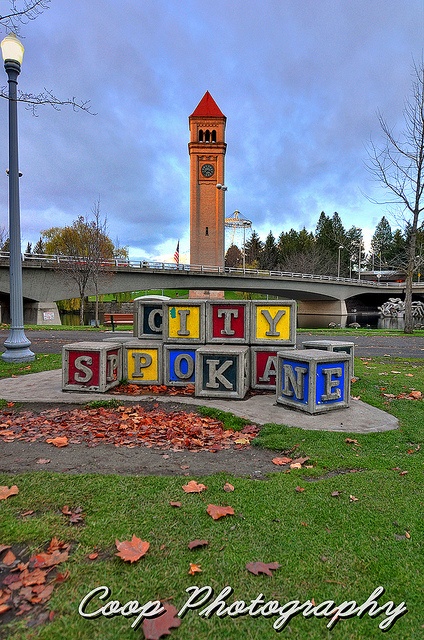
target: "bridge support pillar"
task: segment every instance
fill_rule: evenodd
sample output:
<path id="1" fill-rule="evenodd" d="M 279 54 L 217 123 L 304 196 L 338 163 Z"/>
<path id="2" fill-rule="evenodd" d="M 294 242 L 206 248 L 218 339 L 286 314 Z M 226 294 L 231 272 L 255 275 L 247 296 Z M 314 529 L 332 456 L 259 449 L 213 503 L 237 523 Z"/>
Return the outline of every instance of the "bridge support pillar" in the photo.
<path id="1" fill-rule="evenodd" d="M 345 300 L 308 300 L 304 301 L 299 301 L 297 313 L 299 328 L 307 328 L 313 326 L 307 321 L 313 318 L 319 318 L 323 327 L 325 323 L 334 322 L 342 326 L 346 326 L 347 314 L 347 309 Z"/>
<path id="2" fill-rule="evenodd" d="M 25 304 L 24 309 L 24 320 L 25 324 L 50 325 L 62 325 L 61 320 L 56 302 L 33 302 L 35 303 Z"/>

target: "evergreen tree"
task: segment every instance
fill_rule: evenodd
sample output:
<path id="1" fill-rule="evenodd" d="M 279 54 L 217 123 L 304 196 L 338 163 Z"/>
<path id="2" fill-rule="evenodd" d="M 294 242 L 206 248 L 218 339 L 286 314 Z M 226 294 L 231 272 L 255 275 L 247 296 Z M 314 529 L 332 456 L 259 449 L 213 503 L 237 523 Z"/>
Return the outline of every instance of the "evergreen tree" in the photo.
<path id="1" fill-rule="evenodd" d="M 45 245 L 44 241 L 42 237 L 41 236 L 35 245 L 34 244 L 34 249 L 33 253 L 36 255 L 42 255 L 46 253 L 45 249 Z"/>
<path id="2" fill-rule="evenodd" d="M 383 216 L 377 225 L 371 241 L 371 249 L 375 257 L 374 264 L 375 268 L 383 268 L 383 265 L 387 265 L 391 253 L 393 248 L 392 246 L 393 242 L 393 235 L 391 227 L 387 219 Z"/>
<path id="3" fill-rule="evenodd" d="M 269 270 L 276 269 L 278 264 L 278 248 L 276 243 L 275 238 L 271 230 L 270 231 L 265 242 L 263 249 L 259 259 L 259 265 L 261 269 L 267 269 Z"/>
<path id="4" fill-rule="evenodd" d="M 241 267 L 243 263 L 243 255 L 240 249 L 236 245 L 232 244 L 228 249 L 225 255 L 225 266 L 230 267 Z"/>
<path id="5" fill-rule="evenodd" d="M 257 268 L 259 265 L 260 257 L 263 250 L 263 243 L 260 238 L 256 231 L 253 230 L 250 238 L 246 241 L 245 248 L 245 254 L 246 266 L 253 268 Z"/>

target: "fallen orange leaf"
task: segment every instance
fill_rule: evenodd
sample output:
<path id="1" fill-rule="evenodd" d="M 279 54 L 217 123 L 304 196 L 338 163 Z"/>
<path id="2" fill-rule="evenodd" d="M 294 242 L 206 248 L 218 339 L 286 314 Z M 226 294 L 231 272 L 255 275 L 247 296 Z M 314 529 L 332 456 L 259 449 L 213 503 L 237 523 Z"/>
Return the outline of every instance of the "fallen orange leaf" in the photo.
<path id="1" fill-rule="evenodd" d="M 64 447 L 68 445 L 68 438 L 65 436 L 57 436 L 59 437 L 51 438 L 47 439 L 46 442 L 47 443 L 51 444 L 59 448 Z"/>
<path id="2" fill-rule="evenodd" d="M 269 563 L 257 562 L 252 562 L 247 564 L 246 565 L 246 569 L 251 573 L 255 575 L 264 574 L 269 575 L 267 576 L 272 576 L 271 571 L 280 568 L 280 564 L 276 562 Z"/>
<path id="3" fill-rule="evenodd" d="M 190 575 L 194 575 L 197 573 L 203 572 L 199 564 L 190 563 L 189 574 Z"/>
<path id="4" fill-rule="evenodd" d="M 10 496 L 15 495 L 19 493 L 19 488 L 15 485 L 11 485 L 10 489 L 6 486 L 0 486 L 0 500 L 6 499 Z"/>
<path id="5" fill-rule="evenodd" d="M 282 458 L 277 457 L 277 458 L 272 459 L 272 463 L 273 463 L 276 465 L 283 465 L 288 464 L 292 462 L 292 458 L 284 457 L 280 457 Z"/>
<path id="6" fill-rule="evenodd" d="M 209 504 L 207 508 L 207 513 L 215 520 L 228 515 L 234 515 L 234 509 L 230 506 L 223 507 L 211 504 Z"/>
<path id="7" fill-rule="evenodd" d="M 142 540 L 133 535 L 131 541 L 126 540 L 121 542 L 117 540 L 115 542 L 118 552 L 116 555 L 124 560 L 132 563 L 138 560 L 146 554 L 150 546 L 150 543 Z"/>
<path id="8" fill-rule="evenodd" d="M 185 492 L 188 493 L 199 493 L 207 489 L 207 487 L 200 483 L 198 483 L 194 480 L 192 480 L 182 487 Z"/>

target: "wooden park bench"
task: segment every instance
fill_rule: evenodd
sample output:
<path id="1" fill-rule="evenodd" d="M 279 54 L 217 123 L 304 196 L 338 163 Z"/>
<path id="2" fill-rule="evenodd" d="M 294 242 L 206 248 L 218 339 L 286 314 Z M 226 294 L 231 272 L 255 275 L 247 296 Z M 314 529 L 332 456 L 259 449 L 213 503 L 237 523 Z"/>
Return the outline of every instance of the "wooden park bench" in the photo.
<path id="1" fill-rule="evenodd" d="M 113 332 L 116 326 L 123 325 L 133 325 L 134 317 L 132 313 L 104 313 L 104 325 L 111 325 Z"/>

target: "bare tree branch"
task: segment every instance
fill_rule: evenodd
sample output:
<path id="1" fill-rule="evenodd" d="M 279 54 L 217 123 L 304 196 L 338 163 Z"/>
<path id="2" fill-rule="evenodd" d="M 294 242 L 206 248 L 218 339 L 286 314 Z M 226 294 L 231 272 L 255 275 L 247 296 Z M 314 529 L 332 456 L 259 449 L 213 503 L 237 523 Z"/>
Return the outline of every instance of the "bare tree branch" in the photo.
<path id="1" fill-rule="evenodd" d="M 19 24 L 25 24 L 31 20 L 35 20 L 46 8 L 47 10 L 51 0 L 9 0 L 9 13 L 2 15 L 0 13 L 0 25 L 4 26 L 7 30 L 19 31 Z"/>

